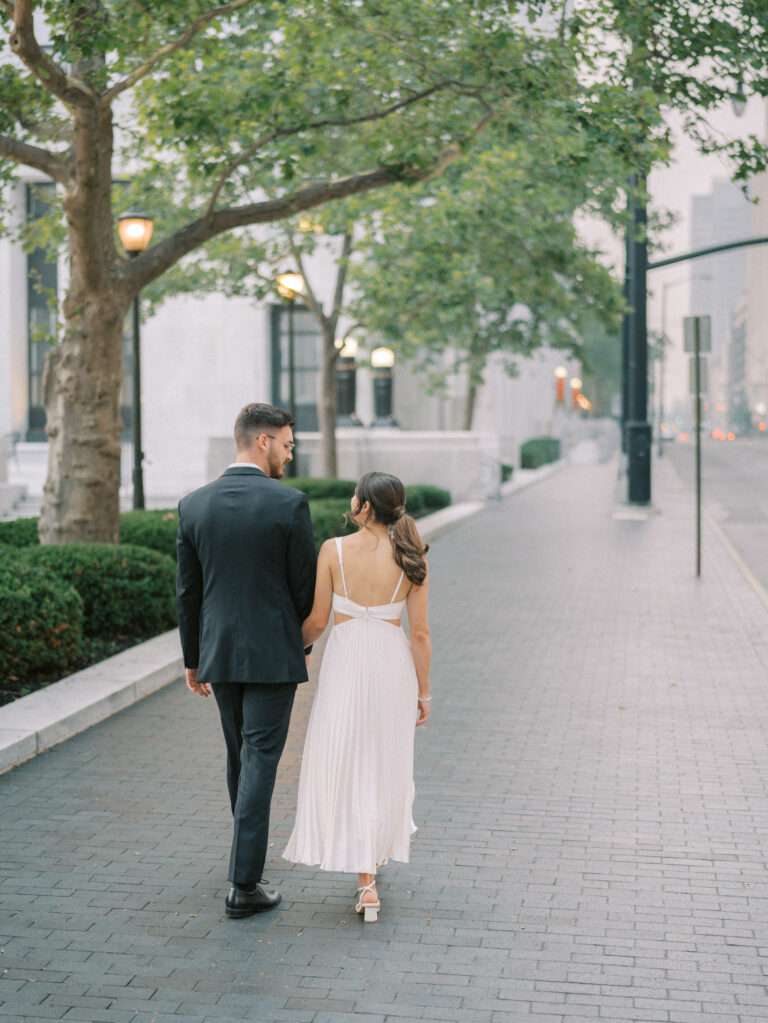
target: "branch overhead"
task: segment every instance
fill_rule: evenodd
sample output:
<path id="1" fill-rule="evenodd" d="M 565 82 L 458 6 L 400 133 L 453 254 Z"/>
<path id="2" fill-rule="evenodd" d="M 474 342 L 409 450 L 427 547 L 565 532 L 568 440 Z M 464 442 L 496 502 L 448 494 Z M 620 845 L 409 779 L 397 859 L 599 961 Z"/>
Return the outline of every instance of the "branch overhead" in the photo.
<path id="1" fill-rule="evenodd" d="M 122 274 L 126 289 L 132 295 L 157 278 L 186 255 L 215 237 L 234 228 L 275 222 L 329 202 L 368 192 L 391 184 L 426 181 L 440 173 L 462 154 L 460 145 L 450 145 L 426 168 L 414 168 L 403 165 L 387 166 L 336 180 L 313 183 L 281 197 L 206 213 L 148 250 L 125 267 Z M 494 113 L 489 110 L 468 135 L 469 139 L 476 137 L 491 120 Z"/>
<path id="2" fill-rule="evenodd" d="M 218 6 L 193 20 L 187 28 L 173 41 L 161 47 L 137 68 L 123 79 L 117 82 L 106 91 L 101 98 L 103 103 L 109 104 L 121 93 L 131 88 L 152 72 L 155 67 L 171 54 L 184 48 L 209 24 L 217 18 L 230 14 L 255 2 L 255 0 L 230 0 L 232 1 Z"/>
<path id="3" fill-rule="evenodd" d="M 16 140 L 8 136 L 0 135 L 0 157 L 21 165 L 32 167 L 44 173 L 57 182 L 65 183 L 68 176 L 68 167 L 65 155 L 54 153 L 40 147 Z"/>
<path id="4" fill-rule="evenodd" d="M 33 13 L 33 0 L 15 0 L 12 13 L 13 29 L 10 38 L 11 49 L 25 65 L 41 82 L 46 89 L 68 106 L 76 106 L 97 98 L 90 86 L 78 79 L 70 76 L 41 48 L 34 32 Z"/>
<path id="5" fill-rule="evenodd" d="M 453 85 L 448 81 L 442 81 L 382 108 L 349 118 L 326 118 L 313 122 L 281 129 L 276 129 L 259 136 L 253 144 L 227 162 L 216 181 L 207 209 L 208 214 L 213 212 L 219 197 L 227 181 L 238 167 L 242 166 L 255 156 L 265 146 L 272 142 L 284 139 L 306 132 L 331 127 L 350 127 L 383 119 Z"/>

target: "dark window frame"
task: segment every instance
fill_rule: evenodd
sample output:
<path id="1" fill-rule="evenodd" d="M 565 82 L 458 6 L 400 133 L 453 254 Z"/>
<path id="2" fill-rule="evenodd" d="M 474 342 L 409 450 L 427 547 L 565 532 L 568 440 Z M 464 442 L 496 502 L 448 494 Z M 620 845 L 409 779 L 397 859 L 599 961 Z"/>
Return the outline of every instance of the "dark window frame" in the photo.
<path id="1" fill-rule="evenodd" d="M 296 350 L 302 357 L 296 360 L 297 387 L 296 432 L 317 432 L 319 428 L 319 410 L 318 406 L 322 352 L 322 334 L 309 309 L 305 305 L 296 304 L 293 312 L 296 328 Z M 289 309 L 288 304 L 270 303 L 271 399 L 273 404 L 287 409 L 289 405 L 287 367 L 283 368 L 282 339 L 287 338 Z M 301 400 L 302 387 L 298 386 L 301 378 L 314 380 L 314 399 L 310 402 Z M 315 348 L 314 360 L 307 361 L 307 339 L 313 340 Z M 311 331 L 306 329 L 308 322 L 312 327 Z"/>

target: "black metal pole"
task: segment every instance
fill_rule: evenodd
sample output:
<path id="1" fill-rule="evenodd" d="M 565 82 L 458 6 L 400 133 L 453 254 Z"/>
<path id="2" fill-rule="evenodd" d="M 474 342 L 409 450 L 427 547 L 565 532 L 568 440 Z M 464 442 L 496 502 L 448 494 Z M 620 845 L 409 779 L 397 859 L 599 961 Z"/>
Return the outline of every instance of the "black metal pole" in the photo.
<path id="1" fill-rule="evenodd" d="M 647 419 L 648 391 L 647 285 L 647 210 L 645 196 L 645 180 L 638 178 L 633 204 L 632 231 L 632 255 L 630 267 L 630 287 L 632 312 L 629 342 L 629 380 L 628 384 L 629 418 L 627 423 L 628 487 L 628 502 L 634 504 L 647 505 L 651 500 L 651 448 L 652 428 Z"/>
<path id="2" fill-rule="evenodd" d="M 627 453 L 627 424 L 629 420 L 629 374 L 630 338 L 632 326 L 631 305 L 631 270 L 632 248 L 632 228 L 630 223 L 627 227 L 625 234 L 625 260 L 623 293 L 626 306 L 628 307 L 623 316 L 621 337 L 622 354 L 621 435 L 621 442 L 622 452 Z M 632 208 L 631 192 L 628 197 L 628 210 Z"/>
<path id="3" fill-rule="evenodd" d="M 694 320 L 694 352 L 695 426 L 696 438 L 695 451 L 696 473 L 696 578 L 701 577 L 702 547 L 702 487 L 701 464 L 701 374 L 700 351 L 700 319 L 697 315 Z"/>
<path id="4" fill-rule="evenodd" d="M 132 478 L 133 488 L 133 508 L 142 511 L 145 507 L 143 472 L 141 386 L 140 317 L 139 294 L 134 297 L 133 306 L 133 337 L 132 412 L 133 468 Z"/>
<path id="5" fill-rule="evenodd" d="M 298 431 L 295 384 L 295 347 L 294 310 L 295 298 L 289 300 L 288 315 L 288 347 L 289 369 L 289 409 L 294 421 L 294 441 L 293 458 L 288 467 L 288 477 L 296 477 L 298 473 L 297 459 L 298 455 L 298 446 L 297 435 Z"/>

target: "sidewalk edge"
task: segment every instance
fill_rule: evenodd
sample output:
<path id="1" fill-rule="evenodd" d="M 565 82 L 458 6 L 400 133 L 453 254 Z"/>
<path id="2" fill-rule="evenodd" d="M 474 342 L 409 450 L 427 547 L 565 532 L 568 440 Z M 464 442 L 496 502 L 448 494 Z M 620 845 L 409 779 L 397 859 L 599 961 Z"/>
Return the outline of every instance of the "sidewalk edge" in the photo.
<path id="1" fill-rule="evenodd" d="M 174 629 L 148 640 L 0 708 L 0 775 L 109 717 L 179 679 L 183 673 L 183 663 L 179 647 L 178 632 Z"/>
<path id="2" fill-rule="evenodd" d="M 768 591 L 754 574 L 722 527 L 708 510 L 704 512 L 707 523 L 712 529 L 739 569 L 744 578 L 758 597 L 768 612 Z"/>

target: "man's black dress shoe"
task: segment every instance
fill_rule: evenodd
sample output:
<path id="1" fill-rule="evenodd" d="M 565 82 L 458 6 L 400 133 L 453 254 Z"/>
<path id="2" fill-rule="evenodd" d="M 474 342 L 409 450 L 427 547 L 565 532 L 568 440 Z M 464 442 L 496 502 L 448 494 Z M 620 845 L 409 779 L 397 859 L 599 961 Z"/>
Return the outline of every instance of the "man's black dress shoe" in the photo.
<path id="1" fill-rule="evenodd" d="M 240 918 L 267 911 L 277 907 L 281 901 L 281 894 L 274 890 L 267 890 L 260 884 L 249 890 L 232 886 L 225 900 L 225 908 L 227 916 L 234 918 Z"/>

